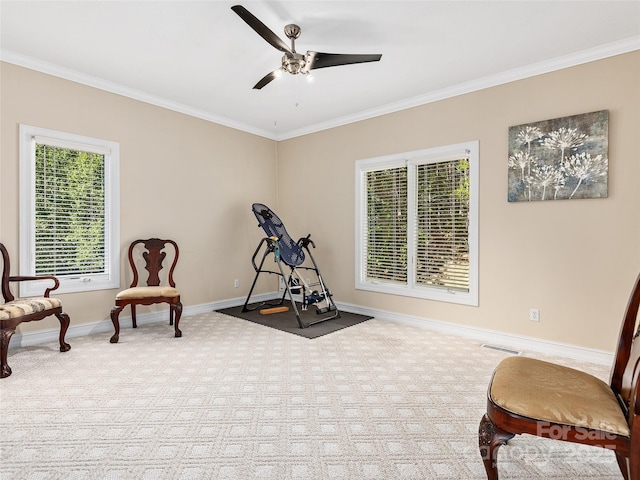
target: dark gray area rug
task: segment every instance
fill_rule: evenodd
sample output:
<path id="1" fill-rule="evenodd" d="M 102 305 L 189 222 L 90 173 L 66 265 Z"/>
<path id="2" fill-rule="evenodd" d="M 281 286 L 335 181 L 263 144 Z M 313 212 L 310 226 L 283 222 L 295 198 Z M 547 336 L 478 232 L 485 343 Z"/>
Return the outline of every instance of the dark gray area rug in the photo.
<path id="1" fill-rule="evenodd" d="M 249 311 L 243 312 L 243 306 L 234 307 L 217 310 L 218 312 L 290 333 L 312 339 L 361 323 L 374 317 L 341 311 L 339 317 L 311 325 L 306 328 L 300 328 L 297 321 L 293 310 L 289 301 L 285 301 L 284 306 L 290 307 L 287 312 L 278 313 L 266 315 L 260 313 L 260 309 L 270 307 L 261 303 L 249 305 Z M 303 323 L 310 323 L 318 320 L 323 315 L 316 315 L 316 309 L 312 307 L 306 311 L 302 311 L 298 305 L 298 310 Z M 331 316 L 329 313 L 324 316 Z"/>

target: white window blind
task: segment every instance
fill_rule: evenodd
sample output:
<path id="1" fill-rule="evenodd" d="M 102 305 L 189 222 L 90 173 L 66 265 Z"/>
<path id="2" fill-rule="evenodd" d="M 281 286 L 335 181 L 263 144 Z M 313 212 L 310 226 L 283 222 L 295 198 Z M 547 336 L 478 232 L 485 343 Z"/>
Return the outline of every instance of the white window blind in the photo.
<path id="1" fill-rule="evenodd" d="M 383 280 L 393 282 L 407 282 L 407 176 L 406 167 L 401 167 L 367 172 L 366 187 L 367 194 L 366 239 L 366 262 L 367 276 L 372 279 Z"/>
<path id="2" fill-rule="evenodd" d="M 416 226 L 415 230 L 416 258 L 416 283 L 420 285 L 469 291 L 469 217 L 469 175 L 468 160 L 466 156 L 460 159 L 417 165 Z"/>
<path id="3" fill-rule="evenodd" d="M 35 166 L 35 271 L 37 275 L 63 275 L 106 273 L 105 253 L 105 154 L 91 152 L 81 146 L 61 147 L 52 145 L 44 139 L 34 138 L 36 157 Z"/>
<path id="4" fill-rule="evenodd" d="M 56 292 L 63 293 L 119 287 L 119 199 L 118 190 L 119 145 L 113 142 L 25 125 L 20 125 L 20 272 L 24 275 L 55 275 L 62 285 Z M 28 282 L 21 285 L 21 296 L 42 294 L 38 283 Z"/>
<path id="5" fill-rule="evenodd" d="M 365 160 L 356 161 L 356 288 L 387 293 L 419 297 L 465 304 L 477 305 L 477 231 L 478 141 Z"/>

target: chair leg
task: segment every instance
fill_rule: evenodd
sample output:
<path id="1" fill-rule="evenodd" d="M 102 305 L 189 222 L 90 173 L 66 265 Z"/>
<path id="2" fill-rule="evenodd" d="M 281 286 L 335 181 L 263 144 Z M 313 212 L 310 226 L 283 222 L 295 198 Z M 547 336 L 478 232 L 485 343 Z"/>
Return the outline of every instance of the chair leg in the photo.
<path id="1" fill-rule="evenodd" d="M 620 455 L 617 451 L 616 454 L 616 458 L 621 472 L 625 480 L 629 480 L 629 472 L 628 459 L 622 455 Z"/>
<path id="2" fill-rule="evenodd" d="M 12 336 L 15 331 L 15 327 L 11 328 L 2 328 L 0 331 L 0 378 L 5 378 L 11 375 L 12 371 L 7 362 L 7 357 L 9 344 Z"/>
<path id="3" fill-rule="evenodd" d="M 178 327 L 182 312 L 183 307 L 182 303 L 178 303 L 174 305 L 171 305 L 170 309 L 172 313 L 172 317 L 173 315 L 174 310 L 175 312 L 175 337 L 179 337 L 183 336 L 181 331 Z"/>
<path id="4" fill-rule="evenodd" d="M 119 333 L 120 329 L 119 320 L 119 313 L 123 310 L 124 306 L 115 306 L 111 311 L 111 318 L 115 331 L 114 335 L 110 339 L 110 343 L 117 343 L 119 339 Z"/>
<path id="5" fill-rule="evenodd" d="M 497 458 L 498 450 L 501 446 L 506 444 L 515 435 L 502 430 L 493 423 L 485 413 L 479 425 L 479 445 L 480 451 L 487 475 L 487 480 L 498 480 Z"/>
<path id="6" fill-rule="evenodd" d="M 637 456 L 632 455 L 628 460 L 629 470 L 629 480 L 640 480 L 640 458 L 636 455 Z M 634 447 L 632 444 L 631 450 L 634 451 Z M 637 452 L 637 448 L 635 451 Z"/>
<path id="7" fill-rule="evenodd" d="M 132 328 L 137 328 L 136 312 L 136 308 L 135 304 L 132 303 L 131 305 L 132 321 Z"/>
<path id="8" fill-rule="evenodd" d="M 65 337 L 70 323 L 70 319 L 69 315 L 63 312 L 64 313 L 56 314 L 61 326 L 59 336 L 60 352 L 65 352 L 70 350 L 71 346 L 65 342 Z"/>

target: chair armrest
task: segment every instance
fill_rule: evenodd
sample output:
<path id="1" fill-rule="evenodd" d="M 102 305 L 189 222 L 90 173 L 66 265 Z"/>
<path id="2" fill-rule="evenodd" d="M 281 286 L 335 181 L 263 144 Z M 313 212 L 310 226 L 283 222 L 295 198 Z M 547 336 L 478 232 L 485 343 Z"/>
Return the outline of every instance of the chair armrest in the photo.
<path id="1" fill-rule="evenodd" d="M 44 280 L 52 280 L 54 283 L 53 287 L 50 287 L 45 290 L 44 297 L 49 297 L 50 292 L 57 289 L 60 285 L 59 280 L 54 276 L 9 276 L 9 282 L 33 281 Z"/>

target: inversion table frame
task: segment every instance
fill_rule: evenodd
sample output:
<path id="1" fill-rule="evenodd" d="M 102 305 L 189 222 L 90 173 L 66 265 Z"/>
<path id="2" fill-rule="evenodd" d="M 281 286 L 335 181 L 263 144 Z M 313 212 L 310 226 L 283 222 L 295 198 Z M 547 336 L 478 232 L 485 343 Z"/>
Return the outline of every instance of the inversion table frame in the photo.
<path id="1" fill-rule="evenodd" d="M 261 273 L 274 274 L 281 278 L 285 289 L 282 296 L 277 303 L 262 303 L 275 307 L 283 304 L 288 296 L 300 328 L 305 328 L 321 322 L 340 317 L 340 313 L 332 299 L 332 295 L 323 279 L 317 264 L 308 246 L 315 248 L 315 244 L 310 238 L 310 234 L 294 242 L 289 235 L 277 215 L 263 204 L 256 203 L 252 205 L 253 212 L 267 236 L 260 241 L 252 257 L 252 264 L 256 273 L 242 310 L 244 312 L 258 308 L 249 308 L 250 299 L 258 279 Z M 325 315 L 316 320 L 304 323 L 301 319 L 293 294 L 301 294 L 301 307 L 304 312 L 311 305 L 315 306 L 317 315 Z M 265 260 L 272 254 L 277 267 L 277 271 L 264 268 Z M 313 273 L 317 280 L 312 282 L 305 279 L 300 273 Z M 312 266 L 303 265 L 307 254 Z M 263 252 L 259 265 L 255 262 L 261 251 Z"/>

